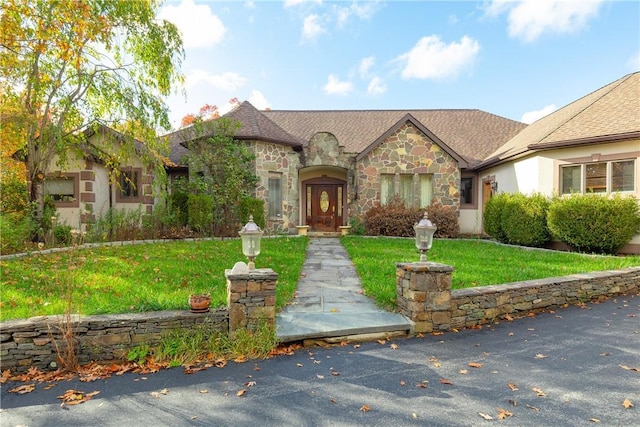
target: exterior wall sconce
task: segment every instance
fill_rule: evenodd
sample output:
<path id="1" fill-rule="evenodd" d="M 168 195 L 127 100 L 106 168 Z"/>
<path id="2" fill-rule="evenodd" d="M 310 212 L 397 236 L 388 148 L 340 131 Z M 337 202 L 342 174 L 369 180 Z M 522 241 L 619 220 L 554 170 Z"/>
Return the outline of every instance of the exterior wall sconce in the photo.
<path id="1" fill-rule="evenodd" d="M 497 181 L 492 181 L 491 184 L 491 189 L 494 194 L 498 192 L 498 185 Z"/>
<path id="2" fill-rule="evenodd" d="M 421 254 L 420 258 L 420 262 L 426 262 L 427 260 L 426 255 L 432 246 L 433 241 L 433 237 L 437 229 L 437 228 L 428 218 L 426 210 L 423 217 L 419 222 L 414 225 L 415 237 L 415 243 L 416 247 Z"/>
<path id="3" fill-rule="evenodd" d="M 260 254 L 260 247 L 261 239 L 264 233 L 260 228 L 253 220 L 253 215 L 250 215 L 249 222 L 238 232 L 242 240 L 242 248 L 243 254 L 249 259 L 248 268 L 250 271 L 255 269 L 254 259 Z"/>

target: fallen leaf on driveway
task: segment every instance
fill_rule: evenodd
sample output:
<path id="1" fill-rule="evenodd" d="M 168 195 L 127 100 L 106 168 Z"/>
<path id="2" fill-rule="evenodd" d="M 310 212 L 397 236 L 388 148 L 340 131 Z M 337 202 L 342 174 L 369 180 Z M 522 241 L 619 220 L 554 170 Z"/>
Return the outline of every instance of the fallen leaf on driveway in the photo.
<path id="1" fill-rule="evenodd" d="M 368 405 L 363 405 L 360 409 L 360 411 L 364 412 L 368 412 L 370 410 L 370 406 Z"/>
<path id="2" fill-rule="evenodd" d="M 619 365 L 622 369 L 629 370 L 633 371 L 640 372 L 640 368 L 625 366 L 627 365 Z"/>
<path id="3" fill-rule="evenodd" d="M 246 389 L 242 389 L 240 390 L 236 393 L 237 397 L 241 397 L 245 394 L 247 390 Z"/>
<path id="4" fill-rule="evenodd" d="M 542 354 L 536 354 L 535 357 L 535 359 L 541 359 L 546 358 L 549 356 Z"/>
<path id="5" fill-rule="evenodd" d="M 517 384 L 508 383 L 507 386 L 513 391 L 517 391 L 518 389 L 519 388 L 515 385 Z"/>
<path id="6" fill-rule="evenodd" d="M 628 409 L 634 406 L 634 405 L 629 399 L 625 399 L 622 404 L 625 409 Z"/>
<path id="7" fill-rule="evenodd" d="M 507 410 L 500 408 L 498 408 L 498 419 L 502 420 L 507 418 L 513 416 L 513 413 Z"/>
<path id="8" fill-rule="evenodd" d="M 534 411 L 539 411 L 540 409 L 540 408 L 532 406 L 528 404 L 525 404 L 526 407 Z"/>
<path id="9" fill-rule="evenodd" d="M 442 384 L 448 385 L 452 385 L 452 382 L 449 380 L 444 378 L 440 378 L 439 381 Z"/>
<path id="10" fill-rule="evenodd" d="M 396 350 L 400 347 L 396 344 L 394 343 L 390 345 L 390 348 L 394 350 Z"/>
<path id="11" fill-rule="evenodd" d="M 546 397 L 546 393 L 542 390 L 539 388 L 533 387 L 532 390 L 533 391 L 537 394 L 538 397 Z"/>
<path id="12" fill-rule="evenodd" d="M 198 393 L 203 394 L 209 393 L 209 391 L 205 389 L 201 390 L 199 390 Z"/>
<path id="13" fill-rule="evenodd" d="M 378 340 L 377 342 L 381 345 L 385 345 L 386 344 L 386 340 Z"/>
<path id="14" fill-rule="evenodd" d="M 35 383 L 31 384 L 27 384 L 19 386 L 14 387 L 8 390 L 8 392 L 12 393 L 23 394 L 29 393 L 35 390 Z"/>
<path id="15" fill-rule="evenodd" d="M 459 370 L 459 374 L 465 375 L 468 374 L 468 370 L 464 369 L 460 369 L 462 370 Z"/>
<path id="16" fill-rule="evenodd" d="M 96 391 L 88 393 L 83 392 L 75 390 L 67 390 L 63 395 L 56 397 L 62 400 L 61 406 L 70 405 L 76 405 L 85 402 L 89 400 L 94 396 L 100 393 L 100 391 Z"/>
<path id="17" fill-rule="evenodd" d="M 595 423 L 599 423 L 602 421 L 596 418 L 590 418 L 589 421 Z"/>
<path id="18" fill-rule="evenodd" d="M 482 368 L 483 366 L 483 364 L 482 363 L 474 362 L 469 362 L 468 365 L 469 366 L 473 368 Z"/>
<path id="19" fill-rule="evenodd" d="M 486 420 L 493 420 L 493 417 L 490 415 L 478 412 L 479 416 Z"/>

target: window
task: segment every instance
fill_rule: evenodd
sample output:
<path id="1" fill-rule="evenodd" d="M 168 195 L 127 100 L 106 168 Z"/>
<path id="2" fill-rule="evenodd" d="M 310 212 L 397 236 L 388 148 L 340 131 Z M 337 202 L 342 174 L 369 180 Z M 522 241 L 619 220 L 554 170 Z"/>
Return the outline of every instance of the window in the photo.
<path id="1" fill-rule="evenodd" d="M 460 201 L 461 205 L 468 204 L 473 204 L 474 197 L 473 196 L 474 189 L 473 188 L 473 178 L 469 177 L 462 177 L 461 180 L 460 197 L 461 197 Z"/>
<path id="2" fill-rule="evenodd" d="M 396 194 L 404 202 L 406 207 L 415 207 L 417 201 L 420 207 L 430 206 L 433 192 L 432 185 L 432 176 L 429 174 L 418 174 L 414 176 L 414 174 L 384 174 L 380 176 L 381 188 L 381 204 L 386 205 Z M 416 200 L 416 190 L 418 195 L 418 200 Z M 415 182 L 418 186 L 416 189 Z"/>
<path id="3" fill-rule="evenodd" d="M 47 177 L 44 182 L 44 194 L 50 197 L 57 204 L 77 203 L 78 187 L 77 177 L 73 174 L 69 174 L 63 176 Z"/>
<path id="4" fill-rule="evenodd" d="M 139 202 L 142 195 L 141 177 L 142 179 L 142 170 L 138 168 L 134 169 L 125 169 L 121 171 L 119 178 L 119 187 L 116 193 L 116 202 L 121 202 L 125 203 L 130 202 Z"/>
<path id="5" fill-rule="evenodd" d="M 268 188 L 269 210 L 269 216 L 272 217 L 278 217 L 278 218 L 282 216 L 282 206 L 281 175 L 273 175 L 268 178 Z"/>
<path id="6" fill-rule="evenodd" d="M 580 193 L 598 193 L 621 192 L 627 191 L 631 192 L 635 191 L 635 160 L 624 160 L 618 161 L 590 163 L 579 165 L 561 166 L 561 190 L 562 194 Z"/>

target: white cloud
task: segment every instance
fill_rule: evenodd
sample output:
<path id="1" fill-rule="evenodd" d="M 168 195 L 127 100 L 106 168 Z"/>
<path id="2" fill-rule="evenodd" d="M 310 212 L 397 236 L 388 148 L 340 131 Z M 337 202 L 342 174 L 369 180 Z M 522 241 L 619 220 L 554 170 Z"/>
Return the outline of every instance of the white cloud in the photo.
<path id="1" fill-rule="evenodd" d="M 166 20 L 175 24 L 181 32 L 184 45 L 185 48 L 199 48 L 212 46 L 220 42 L 223 38 L 226 30 L 221 20 L 215 15 L 212 12 L 208 5 L 196 5 L 193 0 L 184 0 L 177 6 L 168 5 L 162 8 L 157 18 Z"/>
<path id="2" fill-rule="evenodd" d="M 306 17 L 303 24 L 302 35 L 303 40 L 309 40 L 313 41 L 321 34 L 326 32 L 321 23 L 318 15 L 314 14 Z"/>
<path id="3" fill-rule="evenodd" d="M 586 27 L 589 20 L 596 17 L 603 0 L 524 0 L 517 2 L 511 2 L 503 0 L 494 0 L 485 8 L 485 13 L 490 16 L 496 16 L 508 11 L 508 30 L 509 36 L 522 39 L 527 42 L 533 42 L 545 32 L 558 33 L 575 33 Z"/>
<path id="4" fill-rule="evenodd" d="M 203 82 L 213 86 L 218 89 L 222 89 L 228 91 L 234 91 L 245 85 L 246 79 L 235 72 L 228 72 L 218 75 L 213 74 L 201 69 L 197 69 L 187 75 L 186 80 L 185 87 L 189 89 Z"/>
<path id="5" fill-rule="evenodd" d="M 353 83 L 346 81 L 339 81 L 338 77 L 331 73 L 328 77 L 328 81 L 324 88 L 325 93 L 332 95 L 345 95 L 352 91 L 353 87 Z"/>
<path id="6" fill-rule="evenodd" d="M 260 110 L 270 109 L 271 108 L 270 104 L 266 99 L 264 95 L 259 91 L 255 90 L 253 90 L 248 100 L 253 106 Z"/>
<path id="7" fill-rule="evenodd" d="M 553 104 L 551 104 L 546 106 L 539 110 L 527 112 L 522 115 L 521 122 L 525 123 L 530 124 L 553 112 L 557 110 L 557 107 Z"/>
<path id="8" fill-rule="evenodd" d="M 255 6 L 255 2 L 251 0 L 247 0 L 249 1 L 245 1 L 244 6 L 249 9 L 253 9 L 257 6 Z"/>
<path id="9" fill-rule="evenodd" d="M 640 71 L 640 51 L 635 53 L 629 58 L 628 63 L 628 64 L 633 71 Z"/>
<path id="10" fill-rule="evenodd" d="M 371 68 L 375 63 L 375 57 L 371 56 L 362 59 L 359 66 L 359 73 L 362 78 L 364 78 L 368 76 L 369 75 L 369 71 Z"/>
<path id="11" fill-rule="evenodd" d="M 367 93 L 370 95 L 379 95 L 385 93 L 387 89 L 386 85 L 382 79 L 376 76 L 372 78 L 369 84 L 367 89 Z"/>
<path id="12" fill-rule="evenodd" d="M 473 61 L 480 49 L 479 43 L 475 40 L 467 36 L 463 36 L 460 42 L 453 42 L 449 44 L 445 44 L 437 35 L 428 36 L 422 37 L 410 51 L 398 57 L 396 61 L 405 62 L 401 75 L 406 79 L 412 78 L 427 79 L 439 79 L 457 76 L 461 70 L 471 65 Z"/>
<path id="13" fill-rule="evenodd" d="M 369 20 L 379 9 L 379 4 L 377 1 L 371 2 L 372 1 L 356 3 L 355 1 L 347 6 L 333 5 L 333 11 L 339 27 L 343 27 L 352 15 L 362 20 Z"/>
<path id="14" fill-rule="evenodd" d="M 321 4 L 323 0 L 285 0 L 283 5 L 285 8 L 292 7 L 300 5 L 304 3 L 312 3 Z"/>

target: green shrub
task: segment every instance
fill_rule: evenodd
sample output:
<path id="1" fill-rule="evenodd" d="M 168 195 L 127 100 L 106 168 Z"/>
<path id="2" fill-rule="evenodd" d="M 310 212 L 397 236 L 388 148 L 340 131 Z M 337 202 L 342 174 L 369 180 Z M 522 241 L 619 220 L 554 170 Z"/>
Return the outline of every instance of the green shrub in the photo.
<path id="1" fill-rule="evenodd" d="M 23 252 L 27 248 L 36 227 L 34 222 L 30 213 L 26 214 L 18 213 L 2 213 L 0 216 L 0 254 L 7 254 Z"/>
<path id="2" fill-rule="evenodd" d="M 171 225 L 180 226 L 186 226 L 188 223 L 188 193 L 181 191 L 174 191 L 168 198 L 168 210 L 175 218 L 176 223 Z"/>
<path id="3" fill-rule="evenodd" d="M 413 227 L 415 223 L 419 221 L 423 214 L 422 210 L 415 208 L 407 208 L 402 200 L 397 196 L 389 200 L 386 205 L 374 207 L 368 210 L 364 217 L 365 235 L 372 235 L 390 236 L 401 237 L 411 237 L 415 235 Z"/>
<path id="4" fill-rule="evenodd" d="M 20 180 L 10 179 L 11 180 L 0 181 L 0 193 L 3 197 L 0 197 L 0 213 L 19 213 L 24 214 L 28 212 L 29 208 L 29 203 L 26 183 Z"/>
<path id="5" fill-rule="evenodd" d="M 240 207 L 240 216 L 241 224 L 243 225 L 247 223 L 250 215 L 253 215 L 253 220 L 260 228 L 264 229 L 266 225 L 266 222 L 264 210 L 265 201 L 260 199 L 250 197 L 246 197 L 242 199 Z"/>
<path id="6" fill-rule="evenodd" d="M 640 230 L 640 211 L 637 200 L 632 197 L 623 197 L 619 195 L 608 197 L 586 194 L 554 199 L 549 208 L 548 217 L 548 226 L 551 232 L 556 238 L 579 251 L 585 252 L 612 253 L 629 242 L 634 235 Z"/>
<path id="7" fill-rule="evenodd" d="M 213 219 L 213 198 L 210 196 L 202 194 L 189 194 L 187 203 L 188 207 L 188 224 L 194 231 L 202 233 L 207 233 L 211 230 Z"/>
<path id="8" fill-rule="evenodd" d="M 547 226 L 547 213 L 549 205 L 549 201 L 543 194 L 535 194 L 528 196 L 520 193 L 516 193 L 511 195 L 503 206 L 501 217 L 501 227 L 508 243 L 525 246 L 529 246 L 538 247 L 542 246 L 550 240 L 551 236 Z"/>
<path id="9" fill-rule="evenodd" d="M 459 235 L 459 215 L 457 210 L 450 206 L 444 206 L 438 203 L 434 203 L 426 208 L 429 218 L 437 228 L 437 230 L 433 237 L 444 238 L 457 238 Z"/>
<path id="10" fill-rule="evenodd" d="M 142 223 L 143 215 L 140 207 L 135 210 L 118 210 L 114 208 L 110 208 L 103 216 L 99 218 L 88 228 L 87 232 L 86 241 L 95 242 L 130 240 L 135 240 L 141 238 L 143 234 Z"/>
<path id="11" fill-rule="evenodd" d="M 349 221 L 349 225 L 351 226 L 350 233 L 350 234 L 357 235 L 364 235 L 365 233 L 365 227 L 363 222 L 360 216 L 353 216 Z"/>
<path id="12" fill-rule="evenodd" d="M 57 246 L 62 246 L 69 245 L 73 242 L 72 233 L 71 234 L 72 227 L 64 224 L 58 224 L 53 227 L 54 243 Z"/>
<path id="13" fill-rule="evenodd" d="M 511 195 L 508 193 L 500 193 L 495 195 L 494 195 L 487 201 L 483 216 L 483 224 L 485 232 L 490 236 L 500 242 L 507 243 L 507 238 L 502 227 L 502 216 L 504 208 Z"/>

